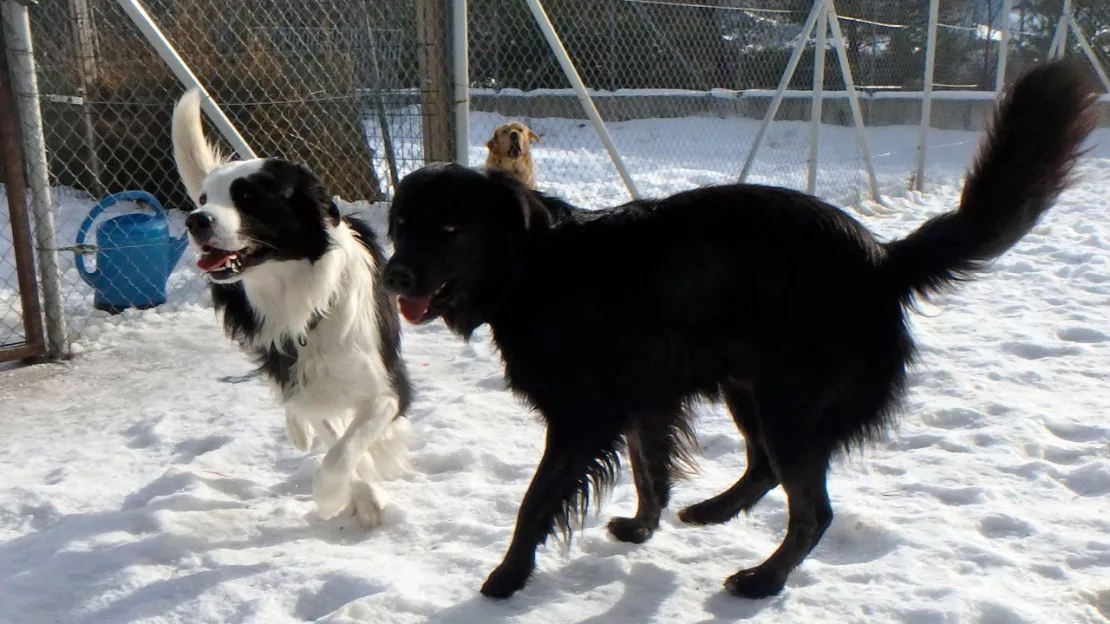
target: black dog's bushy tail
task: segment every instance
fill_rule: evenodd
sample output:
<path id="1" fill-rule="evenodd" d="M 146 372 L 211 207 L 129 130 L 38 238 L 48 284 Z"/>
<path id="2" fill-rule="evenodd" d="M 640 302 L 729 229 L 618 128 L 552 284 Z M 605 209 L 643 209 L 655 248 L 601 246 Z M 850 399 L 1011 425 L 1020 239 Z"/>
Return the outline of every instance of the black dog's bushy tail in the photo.
<path id="1" fill-rule="evenodd" d="M 909 236 L 886 244 L 888 255 L 883 263 L 893 283 L 907 302 L 915 295 L 925 297 L 954 282 L 967 279 L 1003 253 L 1029 232 L 1068 184 L 1070 172 L 1080 154 L 1080 145 L 1097 125 L 1096 90 L 1082 68 L 1064 60 L 1041 65 L 1019 77 L 999 106 L 966 180 L 958 210 L 931 218 Z"/>

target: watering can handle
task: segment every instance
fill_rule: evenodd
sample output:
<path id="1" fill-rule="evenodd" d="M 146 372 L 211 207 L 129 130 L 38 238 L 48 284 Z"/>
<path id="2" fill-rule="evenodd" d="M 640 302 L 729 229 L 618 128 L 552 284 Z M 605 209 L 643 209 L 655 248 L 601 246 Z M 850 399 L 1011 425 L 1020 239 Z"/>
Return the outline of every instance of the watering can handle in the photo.
<path id="1" fill-rule="evenodd" d="M 120 192 L 104 197 L 91 209 L 79 228 L 76 235 L 76 245 L 83 245 L 90 229 L 97 218 L 108 208 L 122 201 L 138 201 L 145 202 L 153 208 L 157 215 L 165 219 L 166 217 L 165 211 L 160 202 L 152 195 L 144 191 L 133 190 Z M 93 279 L 86 266 L 84 255 L 76 254 L 76 266 L 80 275 L 87 280 Z"/>

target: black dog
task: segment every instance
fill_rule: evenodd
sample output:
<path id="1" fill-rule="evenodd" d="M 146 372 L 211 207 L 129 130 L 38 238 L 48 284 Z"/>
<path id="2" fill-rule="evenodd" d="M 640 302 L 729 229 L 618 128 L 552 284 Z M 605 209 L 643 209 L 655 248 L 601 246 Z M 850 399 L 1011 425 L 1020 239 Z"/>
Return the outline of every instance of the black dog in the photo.
<path id="1" fill-rule="evenodd" d="M 523 587 L 535 569 L 535 548 L 558 529 L 565 535 L 590 502 L 615 481 L 621 447 L 626 446 L 639 501 L 635 518 L 614 518 L 607 528 L 617 540 L 639 543 L 653 536 L 674 480 L 689 457 L 692 401 L 724 399 L 747 443 L 747 472 L 726 492 L 680 511 L 680 519 L 691 524 L 723 523 L 755 505 L 771 489 L 782 484 L 788 499 L 789 519 L 784 543 L 763 564 L 733 574 L 724 585 L 734 595 L 753 598 L 778 594 L 790 573 L 817 544 L 833 517 L 826 489 L 826 472 L 834 454 L 883 432 L 898 409 L 915 349 L 904 315 L 915 299 L 972 276 L 1021 239 L 1056 201 L 1079 154 L 1079 146 L 1096 125 L 1094 90 L 1080 68 L 1053 62 L 1022 76 L 1001 105 L 968 178 L 958 210 L 935 217 L 903 239 L 881 244 L 855 219 L 816 198 L 785 189 L 740 184 L 705 188 L 586 215 L 495 173 L 483 174 L 457 166 L 428 166 L 400 183 L 390 214 L 390 234 L 396 250 L 384 273 L 387 287 L 398 294 L 402 312 L 411 323 L 440 318 L 463 338 L 487 322 L 502 353 L 508 385 L 538 410 L 547 424 L 546 449 L 521 505 L 511 546 L 481 589 L 486 596 L 507 597 Z"/>

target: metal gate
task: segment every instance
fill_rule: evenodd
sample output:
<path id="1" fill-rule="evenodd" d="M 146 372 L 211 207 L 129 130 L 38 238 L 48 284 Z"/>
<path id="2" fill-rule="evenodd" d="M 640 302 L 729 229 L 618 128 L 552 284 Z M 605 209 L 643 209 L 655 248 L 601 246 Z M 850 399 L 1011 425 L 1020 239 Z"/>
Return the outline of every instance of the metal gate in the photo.
<path id="1" fill-rule="evenodd" d="M 0 208 L 0 362 L 40 357 L 46 352 L 43 334 L 42 316 L 35 273 L 34 255 L 20 147 L 21 139 L 19 119 L 13 95 L 3 35 L 0 31 L 0 168 L 3 172 L 4 191 L 6 206 Z"/>

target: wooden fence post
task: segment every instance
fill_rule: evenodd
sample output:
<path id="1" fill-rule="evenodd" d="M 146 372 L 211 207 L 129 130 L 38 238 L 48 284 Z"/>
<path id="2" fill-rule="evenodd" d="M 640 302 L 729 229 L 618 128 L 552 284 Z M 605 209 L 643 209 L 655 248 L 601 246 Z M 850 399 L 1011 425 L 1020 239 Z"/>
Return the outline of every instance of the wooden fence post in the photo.
<path id="1" fill-rule="evenodd" d="M 450 65 L 448 57 L 447 0 L 414 0 L 415 5 L 419 64 L 420 92 L 424 163 L 452 161 L 452 112 L 449 95 L 451 80 L 448 70 Z"/>

